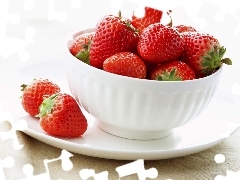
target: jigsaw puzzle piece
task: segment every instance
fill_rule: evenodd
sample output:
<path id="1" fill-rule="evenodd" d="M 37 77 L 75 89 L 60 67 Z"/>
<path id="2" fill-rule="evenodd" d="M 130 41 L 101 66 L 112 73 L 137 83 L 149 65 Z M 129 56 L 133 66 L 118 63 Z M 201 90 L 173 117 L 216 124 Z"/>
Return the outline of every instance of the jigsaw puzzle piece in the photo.
<path id="1" fill-rule="evenodd" d="M 1 148 L 0 155 L 0 159 L 5 159 L 3 158 L 9 157 L 14 160 L 14 164 L 11 165 L 13 166 L 8 165 L 8 168 L 6 168 L 2 169 L 0 174 L 3 174 L 3 175 L 7 180 L 11 179 L 15 179 L 20 178 L 25 176 L 21 170 L 24 164 L 29 163 L 29 158 L 21 151 L 25 148 L 20 149 L 22 150 L 17 150 L 13 148 L 12 143 L 13 145 L 13 139 L 8 139 L 4 141 L 1 141 L 0 139 L 0 150 Z M 2 180 L 1 175 L 0 175 L 0 179 Z M 7 164 L 6 162 L 5 165 Z M 1 164 L 0 166 L 1 168 Z"/>
<path id="2" fill-rule="evenodd" d="M 8 154 L 12 154 L 12 156 L 15 162 L 14 166 L 13 166 L 10 168 L 4 170 L 4 173 L 7 180 L 10 179 L 16 179 L 23 178 L 25 175 L 22 170 L 22 167 L 27 163 L 29 163 L 29 158 L 25 155 L 20 152 L 17 151 L 13 152 L 12 150 L 8 152 L 10 153 Z"/>
<path id="3" fill-rule="evenodd" d="M 108 171 L 104 171 L 100 173 L 98 173 L 96 174 L 94 169 L 83 169 L 81 170 L 80 170 L 79 174 L 82 180 L 86 180 L 90 178 L 93 178 L 95 180 L 108 180 Z"/>
<path id="4" fill-rule="evenodd" d="M 13 14 L 8 13 L 9 5 L 8 1 L 1 1 L 0 4 L 0 22 L 1 26 L 0 31 L 0 37 L 6 34 L 6 25 L 7 23 L 16 24 L 20 22 L 20 16 L 16 13 L 11 13 Z"/>
<path id="5" fill-rule="evenodd" d="M 19 121 L 15 123 L 12 119 L 8 117 L 9 118 L 3 120 L 6 121 L 10 123 L 11 125 L 11 129 L 8 131 L 0 132 L 0 136 L 1 140 L 13 139 L 13 146 L 15 150 L 19 150 L 22 149 L 23 145 L 20 144 L 18 140 L 18 138 L 16 132 L 17 131 L 22 131 L 26 129 L 27 127 L 27 122 L 24 120 L 19 120 Z"/>
<path id="6" fill-rule="evenodd" d="M 215 180 L 239 180 L 240 178 L 240 171 L 236 172 L 231 171 L 227 170 L 226 172 L 226 176 L 218 175 L 213 179 Z"/>
<path id="7" fill-rule="evenodd" d="M 8 59 L 12 55 L 16 53 L 18 53 L 19 58 L 20 62 L 27 62 L 25 61 L 29 60 L 29 55 L 25 49 L 26 47 L 33 43 L 33 39 L 35 35 L 35 29 L 31 27 L 27 27 L 24 31 L 25 39 L 21 39 L 12 37 L 3 36 L 0 42 L 0 47 L 1 51 L 0 54 L 4 59 Z M 5 68 L 8 64 L 9 63 L 13 63 L 8 61 L 7 61 L 3 61 L 4 65 L 6 64 Z M 17 65 L 16 63 L 15 65 Z M 16 29 L 15 30 L 16 32 Z"/>
<path id="8" fill-rule="evenodd" d="M 189 15 L 189 13 L 186 7 L 184 6 L 179 6 L 175 8 L 174 7 L 174 11 L 173 9 L 171 15 L 173 25 L 175 26 L 178 25 L 183 25 L 181 24 L 189 25 L 195 27 L 195 23 L 193 19 Z"/>
<path id="9" fill-rule="evenodd" d="M 61 166 L 64 171 L 69 171 L 73 168 L 73 164 L 70 159 L 70 158 L 74 155 L 63 149 L 60 156 L 58 158 L 50 159 L 45 159 L 43 162 L 44 166 L 46 170 L 46 172 L 37 175 L 33 175 L 33 171 L 34 169 L 32 165 L 31 164 L 27 164 L 23 166 L 23 171 L 26 177 L 26 178 L 20 180 L 39 180 L 43 179 L 46 180 L 51 179 L 50 173 L 49 164 L 59 161 L 61 161 Z"/>
<path id="10" fill-rule="evenodd" d="M 36 175 L 33 175 L 34 168 L 33 167 L 31 164 L 25 164 L 22 169 L 26 177 L 26 178 L 20 180 L 44 180 L 42 179 L 46 180 L 50 180 L 50 176 L 48 171 L 45 173 L 40 174 Z"/>
<path id="11" fill-rule="evenodd" d="M 5 180 L 6 178 L 5 179 L 5 174 L 3 170 L 3 168 L 10 168 L 14 166 L 15 162 L 13 157 L 9 156 L 3 159 L 0 159 L 0 178 L 1 180 Z"/>
<path id="12" fill-rule="evenodd" d="M 61 153 L 61 154 L 57 160 L 61 160 L 62 162 L 61 161 L 62 168 L 64 171 L 68 171 L 72 169 L 73 168 L 73 164 L 71 160 L 69 159 L 74 156 L 72 155 L 74 154 L 72 154 L 66 150 L 63 149 Z"/>
<path id="13" fill-rule="evenodd" d="M 8 126 L 8 130 L 6 131 L 0 131 L 0 138 L 2 141 L 5 140 L 9 139 L 13 139 L 13 146 L 15 150 L 18 150 L 22 148 L 24 146 L 19 143 L 18 138 L 16 132 L 17 131 L 22 131 L 26 129 L 27 129 L 27 122 L 24 120 L 23 119 L 16 122 L 14 122 L 13 118 L 14 118 L 11 112 L 9 111 L 2 111 L 0 114 L 0 123 L 5 123 L 5 126 Z"/>
<path id="14" fill-rule="evenodd" d="M 148 178 L 152 179 L 157 178 L 158 174 L 158 172 L 156 168 L 151 168 L 147 170 L 145 169 L 144 164 L 144 160 L 142 159 L 140 159 L 135 161 L 122 166 L 116 168 L 117 173 L 118 171 L 119 177 L 119 178 L 135 174 L 137 174 L 139 180 L 144 180 Z"/>
<path id="15" fill-rule="evenodd" d="M 52 21 L 53 20 L 57 20 L 61 22 L 65 22 L 67 20 L 67 16 L 66 12 L 62 11 L 60 11 L 56 12 L 55 9 L 56 4 L 57 0 L 49 0 L 48 15 L 48 20 Z"/>
<path id="16" fill-rule="evenodd" d="M 20 22 L 18 23 L 14 23 L 8 22 L 6 25 L 6 36 L 9 37 L 19 39 L 24 39 L 26 38 L 25 33 L 25 29 L 29 27 L 31 27 L 33 18 L 34 19 L 39 20 L 41 23 L 41 20 L 48 19 L 48 1 L 41 1 L 25 0 L 17 0 L 19 1 L 12 0 L 8 0 L 8 13 L 11 14 L 17 14 L 20 18 Z"/>
<path id="17" fill-rule="evenodd" d="M 21 171 L 19 171 L 23 165 L 24 164 L 26 163 L 28 158 L 23 154 L 19 151 L 23 149 L 24 145 L 20 143 L 17 135 L 17 131 L 26 129 L 27 125 L 26 121 L 22 120 L 20 120 L 16 123 L 13 122 L 12 116 L 10 112 L 1 111 L 0 116 L 0 150 L 1 148 L 0 155 L 0 159 L 7 157 L 10 157 L 7 159 L 5 159 L 6 161 L 1 160 L 0 165 L 1 168 L 0 177 L 1 180 L 3 179 L 2 176 L 6 177 L 6 179 L 16 179 L 17 177 L 21 177 Z M 4 165 L 8 167 L 9 168 L 2 169 L 3 164 Z M 14 163 L 9 163 L 14 161 Z M 12 166 L 8 165 L 12 164 Z M 18 173 L 13 173 L 16 172 Z"/>
<path id="18" fill-rule="evenodd" d="M 72 0 L 70 1 L 59 0 L 55 1 L 55 9 L 52 9 L 52 13 L 65 12 L 66 12 L 67 16 L 67 18 L 66 22 L 69 26 L 65 28 L 70 28 L 75 30 L 79 30 L 82 28 L 88 28 L 95 27 L 100 18 L 106 15 L 106 14 L 110 14 L 112 9 L 111 6 L 111 0 L 104 0 L 100 1 L 90 0 Z M 90 15 L 93 13 L 93 12 L 99 16 L 94 16 Z"/>
<path id="19" fill-rule="evenodd" d="M 223 32 L 224 30 L 224 34 L 232 35 L 237 26 L 239 22 L 239 19 L 229 13 L 225 13 L 225 17 L 223 18 L 221 15 L 222 19 L 220 21 L 218 17 L 217 19 L 216 16 L 221 10 L 218 6 L 214 4 L 209 2 L 210 1 L 205 1 L 204 3 L 197 14 L 197 15 L 205 21 L 205 26 L 201 31 L 207 32 L 207 33 L 215 35 L 217 38 L 221 38 L 223 36 Z M 228 27 L 229 28 L 224 28 L 224 27 Z"/>
<path id="20" fill-rule="evenodd" d="M 31 43 L 33 39 L 32 35 L 28 36 L 29 30 L 30 29 L 25 29 L 28 27 L 24 27 L 24 29 L 19 28 L 19 25 L 21 21 L 20 14 L 14 11 L 10 12 L 9 11 L 11 8 L 10 0 L 8 1 L 1 1 L 0 8 L 0 26 L 1 24 L 0 33 L 0 40 L 1 38 L 0 45 L 0 56 L 3 60 L 9 58 L 12 54 L 17 53 L 19 54 L 20 58 L 20 60 L 25 61 L 28 59 L 27 54 L 24 48 Z M 14 34 L 19 34 L 17 33 L 22 32 L 22 36 L 21 37 L 17 36 L 14 36 Z M 22 2 L 20 1 L 22 0 L 14 2 L 14 7 L 18 7 L 20 6 L 16 6 L 16 3 Z M 3 61 L 1 59 L 1 63 L 8 63 L 8 61 L 2 62 Z M 9 30 L 9 26 L 13 26 L 12 31 L 11 28 Z"/>

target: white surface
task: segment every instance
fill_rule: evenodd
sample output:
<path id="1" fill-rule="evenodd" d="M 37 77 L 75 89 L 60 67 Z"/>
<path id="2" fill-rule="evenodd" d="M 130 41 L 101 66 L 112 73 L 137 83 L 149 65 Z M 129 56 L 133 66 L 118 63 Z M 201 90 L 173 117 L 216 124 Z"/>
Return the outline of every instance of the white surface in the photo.
<path id="1" fill-rule="evenodd" d="M 38 124 L 38 120 L 30 117 L 24 112 L 21 106 L 19 98 L 21 94 L 20 89 L 20 84 L 29 82 L 34 78 L 48 78 L 59 84 L 63 92 L 69 92 L 66 81 L 66 65 L 61 61 L 54 61 L 36 64 L 32 64 L 18 68 L 7 73 L 0 78 L 1 92 L 0 99 L 3 104 L 4 110 L 10 110 L 17 121 L 24 118 L 28 123 L 28 128 L 25 133 L 50 145 L 68 150 L 76 153 L 103 158 L 131 160 L 143 158 L 147 160 L 154 159 L 161 159 L 177 157 L 192 154 L 209 148 L 219 143 L 229 137 L 238 127 L 240 117 L 239 110 L 240 103 L 238 95 L 232 92 L 232 87 L 239 83 L 236 79 L 228 77 L 236 77 L 240 70 L 230 67 L 226 67 L 217 93 L 210 105 L 197 119 L 189 124 L 177 129 L 169 136 L 162 139 L 147 141 L 130 140 L 117 137 L 104 132 L 94 125 L 92 117 L 88 117 L 89 124 L 89 128 L 83 137 L 72 139 L 57 138 L 47 135 Z M 11 96 L 7 95 L 11 93 Z"/>

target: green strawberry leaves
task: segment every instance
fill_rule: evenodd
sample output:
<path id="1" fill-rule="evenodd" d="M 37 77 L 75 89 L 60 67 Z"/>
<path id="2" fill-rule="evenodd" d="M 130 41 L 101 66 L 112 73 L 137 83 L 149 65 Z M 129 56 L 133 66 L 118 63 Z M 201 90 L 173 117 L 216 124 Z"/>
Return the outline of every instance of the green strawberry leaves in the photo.
<path id="1" fill-rule="evenodd" d="M 226 48 L 223 46 L 220 47 L 216 46 L 215 46 L 213 50 L 209 51 L 207 54 L 202 57 L 203 61 L 202 60 L 202 65 L 204 69 L 203 68 L 202 73 L 207 74 L 205 75 L 209 75 L 211 74 L 223 64 L 223 63 L 228 65 L 232 65 L 232 63 L 231 59 L 227 58 L 222 59 L 226 51 Z"/>
<path id="2" fill-rule="evenodd" d="M 158 79 L 156 80 L 161 81 L 182 81 L 182 78 L 181 78 L 177 76 L 176 75 L 176 69 L 175 68 L 173 69 L 169 72 L 166 71 L 166 69 L 162 75 L 158 76 Z"/>
<path id="3" fill-rule="evenodd" d="M 40 108 L 39 113 L 40 111 L 39 116 L 42 117 L 43 117 L 48 114 L 51 113 L 53 107 L 55 103 L 54 100 L 58 95 L 58 93 L 54 94 L 49 97 L 45 98 L 41 105 L 40 104 L 39 110 Z"/>
<path id="4" fill-rule="evenodd" d="M 89 43 L 83 45 L 83 50 L 77 53 L 75 56 L 77 58 L 83 62 L 87 64 L 89 64 L 89 54 L 91 43 L 91 41 L 87 42 Z"/>

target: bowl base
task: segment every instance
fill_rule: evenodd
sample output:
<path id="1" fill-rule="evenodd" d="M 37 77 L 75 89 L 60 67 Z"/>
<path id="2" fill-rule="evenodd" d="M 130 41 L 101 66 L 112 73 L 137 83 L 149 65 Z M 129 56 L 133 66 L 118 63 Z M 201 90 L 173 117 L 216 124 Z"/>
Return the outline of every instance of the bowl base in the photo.
<path id="1" fill-rule="evenodd" d="M 95 119 L 95 123 L 99 128 L 108 133 L 122 138 L 136 140 L 151 140 L 163 138 L 173 133 L 173 129 L 168 130 L 152 131 L 145 131 L 128 129 L 120 128 L 109 124 Z"/>

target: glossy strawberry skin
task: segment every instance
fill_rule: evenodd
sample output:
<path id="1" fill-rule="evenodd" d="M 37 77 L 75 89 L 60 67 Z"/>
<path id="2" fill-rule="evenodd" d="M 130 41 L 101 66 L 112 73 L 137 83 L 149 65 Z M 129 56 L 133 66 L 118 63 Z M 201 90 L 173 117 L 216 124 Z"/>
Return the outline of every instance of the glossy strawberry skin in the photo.
<path id="1" fill-rule="evenodd" d="M 92 39 L 95 33 L 96 32 L 89 32 L 91 33 L 87 33 L 81 34 L 74 38 L 72 43 L 71 44 L 69 48 L 70 53 L 77 58 L 88 64 L 89 64 L 89 50 L 91 42 Z"/>
<path id="2" fill-rule="evenodd" d="M 181 25 L 183 24 L 172 27 L 177 30 L 179 33 L 190 32 L 197 32 L 197 31 L 194 27 L 186 25 Z"/>
<path id="3" fill-rule="evenodd" d="M 144 7 L 145 13 L 143 17 L 137 17 L 135 14 L 135 10 L 133 13 L 132 18 L 132 22 L 133 26 L 140 30 L 141 31 L 143 30 L 151 24 L 158 23 L 161 21 L 163 12 L 157 9 L 156 9 L 149 7 Z"/>
<path id="4" fill-rule="evenodd" d="M 184 38 L 185 42 L 183 56 L 183 61 L 187 63 L 195 72 L 197 77 L 204 77 L 210 74 L 208 72 L 204 72 L 205 67 L 203 66 L 204 58 L 209 52 L 214 50 L 214 48 L 220 49 L 221 47 L 219 42 L 216 38 L 211 35 L 204 33 L 195 32 L 192 32 L 188 33 L 184 33 Z M 213 61 L 217 60 L 214 64 L 217 66 L 212 68 L 212 72 L 216 67 L 220 66 L 221 60 L 222 59 L 212 59 Z"/>
<path id="5" fill-rule="evenodd" d="M 187 64 L 181 61 L 177 60 L 169 62 L 161 65 L 159 65 L 151 72 L 151 76 L 150 79 L 152 80 L 171 81 L 179 81 L 192 80 L 196 78 L 195 73 Z M 169 77 L 170 73 L 173 72 L 174 69 L 175 73 L 173 77 Z M 166 77 L 164 77 L 165 75 Z M 167 76 L 166 75 L 167 73 Z"/>
<path id="6" fill-rule="evenodd" d="M 83 114 L 78 104 L 74 98 L 68 94 L 64 93 L 57 93 L 59 94 L 55 94 L 47 99 L 43 102 L 40 108 L 40 124 L 41 128 L 49 134 L 54 136 L 67 137 L 78 137 L 82 135 L 86 132 L 88 125 L 87 120 Z M 52 106 L 48 107 L 47 108 L 52 102 Z M 50 98 L 51 102 L 49 103 Z"/>
<path id="7" fill-rule="evenodd" d="M 60 92 L 60 88 L 55 84 L 51 81 L 47 79 L 35 79 L 31 84 L 27 85 L 24 85 L 20 86 L 24 89 L 22 89 L 23 93 L 21 97 L 21 102 L 22 106 L 26 112 L 30 115 L 34 117 L 37 117 L 39 113 L 39 107 L 43 101 L 45 97 L 46 97 L 50 96 L 55 93 Z"/>
<path id="8" fill-rule="evenodd" d="M 139 39 L 138 46 L 137 45 L 138 52 L 143 59 L 150 62 L 158 64 L 158 63 L 162 63 L 176 59 L 178 59 L 182 52 L 184 43 L 183 39 L 178 32 L 171 27 L 163 25 L 159 23 L 155 23 L 155 24 L 150 25 L 145 29 L 143 31 L 140 35 Z"/>
<path id="9" fill-rule="evenodd" d="M 95 35 L 92 40 L 90 51 L 90 65 L 97 68 L 102 69 L 103 65 L 103 61 L 109 57 L 119 52 L 129 51 L 132 52 L 136 52 L 136 48 L 138 40 L 138 35 L 135 30 L 131 25 L 131 24 L 130 20 L 124 18 L 111 15 L 108 15 L 104 17 L 97 23 L 95 30 Z"/>
<path id="10" fill-rule="evenodd" d="M 140 78 L 141 79 L 146 78 L 146 66 L 141 58 L 136 55 L 136 54 L 129 52 L 121 52 L 116 54 L 106 59 L 103 64 L 103 70 L 108 72 L 120 75 L 125 76 L 136 78 Z"/>

